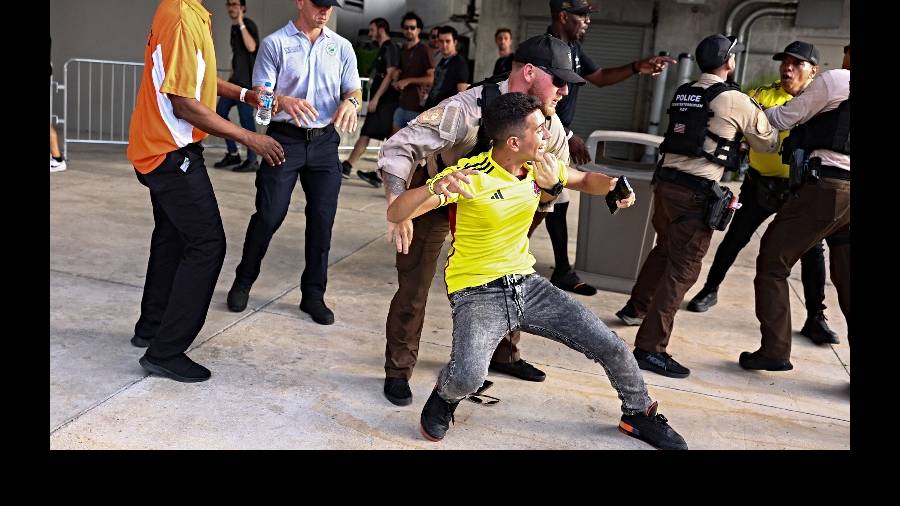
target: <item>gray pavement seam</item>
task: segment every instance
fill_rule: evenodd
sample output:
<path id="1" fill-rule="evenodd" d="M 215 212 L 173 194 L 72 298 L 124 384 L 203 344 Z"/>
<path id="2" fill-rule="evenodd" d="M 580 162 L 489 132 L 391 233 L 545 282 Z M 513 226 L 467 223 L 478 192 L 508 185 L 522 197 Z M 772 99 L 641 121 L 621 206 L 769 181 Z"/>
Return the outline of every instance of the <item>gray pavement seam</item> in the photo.
<path id="1" fill-rule="evenodd" d="M 120 393 L 126 390 L 150 376 L 149 373 L 125 385 L 105 398 L 82 411 L 74 415 L 50 431 L 50 435 L 51 437 L 58 431 L 62 429 L 94 409 L 102 405 Z"/>
<path id="2" fill-rule="evenodd" d="M 118 281 L 99 278 L 92 276 L 76 273 L 51 268 L 49 269 L 50 273 L 62 274 L 94 281 L 109 283 L 139 289 L 143 290 L 143 286 L 136 285 L 128 283 Z"/>

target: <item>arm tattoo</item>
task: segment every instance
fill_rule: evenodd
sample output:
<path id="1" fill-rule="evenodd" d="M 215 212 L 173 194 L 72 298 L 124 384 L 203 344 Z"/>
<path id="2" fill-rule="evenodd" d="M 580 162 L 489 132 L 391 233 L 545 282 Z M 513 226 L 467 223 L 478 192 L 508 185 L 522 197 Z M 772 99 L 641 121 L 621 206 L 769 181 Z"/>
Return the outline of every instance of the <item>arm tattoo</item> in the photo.
<path id="1" fill-rule="evenodd" d="M 383 172 L 383 179 L 386 190 L 392 194 L 398 196 L 407 190 L 407 186 L 406 181 L 399 177 L 389 173 Z"/>

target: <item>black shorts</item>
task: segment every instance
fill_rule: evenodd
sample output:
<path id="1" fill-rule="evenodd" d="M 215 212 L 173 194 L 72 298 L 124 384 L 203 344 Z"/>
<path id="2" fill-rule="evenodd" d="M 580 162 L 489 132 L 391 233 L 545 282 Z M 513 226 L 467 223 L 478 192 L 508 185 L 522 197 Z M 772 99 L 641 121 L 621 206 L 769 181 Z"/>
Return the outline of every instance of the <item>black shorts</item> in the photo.
<path id="1" fill-rule="evenodd" d="M 393 116 L 395 109 L 399 106 L 396 101 L 391 103 L 380 103 L 374 113 L 368 113 L 359 135 L 368 137 L 372 139 L 383 140 L 390 136 L 392 130 Z"/>

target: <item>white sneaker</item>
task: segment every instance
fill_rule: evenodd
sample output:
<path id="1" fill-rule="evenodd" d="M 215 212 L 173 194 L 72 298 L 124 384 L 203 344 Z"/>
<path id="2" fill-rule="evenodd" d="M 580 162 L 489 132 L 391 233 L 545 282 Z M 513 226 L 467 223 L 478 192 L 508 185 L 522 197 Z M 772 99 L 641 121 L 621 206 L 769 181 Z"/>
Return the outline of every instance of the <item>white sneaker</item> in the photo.
<path id="1" fill-rule="evenodd" d="M 50 160 L 50 172 L 54 172 L 65 171 L 67 168 L 65 160 L 61 161 L 58 161 L 51 157 Z"/>

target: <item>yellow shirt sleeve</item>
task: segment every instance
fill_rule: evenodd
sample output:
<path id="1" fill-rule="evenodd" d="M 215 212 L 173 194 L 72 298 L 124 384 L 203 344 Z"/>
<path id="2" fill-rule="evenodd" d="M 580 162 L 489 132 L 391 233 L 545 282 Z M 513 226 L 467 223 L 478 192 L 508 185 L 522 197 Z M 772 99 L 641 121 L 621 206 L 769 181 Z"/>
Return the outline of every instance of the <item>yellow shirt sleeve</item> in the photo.
<path id="1" fill-rule="evenodd" d="M 159 43 L 162 47 L 163 65 L 165 75 L 160 88 L 160 92 L 199 100 L 198 76 L 203 75 L 200 68 L 201 62 L 198 58 L 199 47 L 192 38 L 184 22 L 179 22 L 174 27 L 171 34 L 160 34 Z"/>

